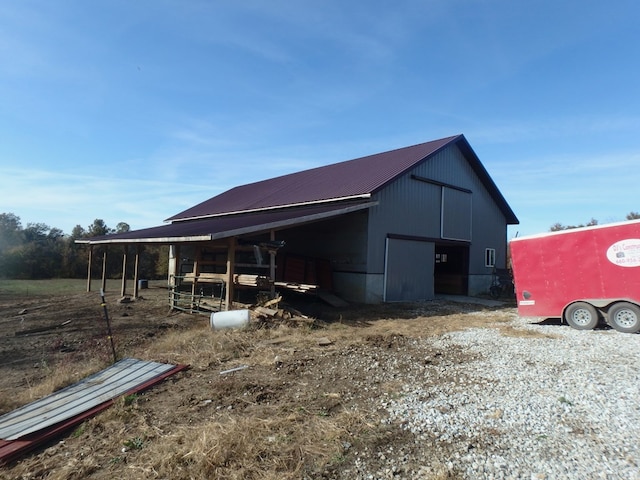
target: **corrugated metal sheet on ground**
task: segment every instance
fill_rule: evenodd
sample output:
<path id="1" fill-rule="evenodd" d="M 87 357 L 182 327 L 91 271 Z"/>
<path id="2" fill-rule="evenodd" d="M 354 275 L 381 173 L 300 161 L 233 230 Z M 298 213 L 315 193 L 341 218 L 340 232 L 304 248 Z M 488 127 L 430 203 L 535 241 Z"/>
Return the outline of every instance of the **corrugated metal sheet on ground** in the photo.
<path id="1" fill-rule="evenodd" d="M 173 365 L 127 358 L 120 361 L 107 368 L 55 393 L 8 413 L 0 417 L 0 463 L 14 457 L 21 452 L 27 450 L 77 424 L 111 405 L 115 399 L 123 395 L 139 392 L 159 382 L 168 376 L 186 368 L 186 365 Z"/>

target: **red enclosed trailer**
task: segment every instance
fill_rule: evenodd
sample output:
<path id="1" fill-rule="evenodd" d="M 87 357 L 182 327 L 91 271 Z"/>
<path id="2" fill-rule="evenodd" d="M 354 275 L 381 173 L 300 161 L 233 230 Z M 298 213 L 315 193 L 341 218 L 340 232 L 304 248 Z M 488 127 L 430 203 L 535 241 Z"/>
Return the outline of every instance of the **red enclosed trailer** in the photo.
<path id="1" fill-rule="evenodd" d="M 618 331 L 632 333 L 640 331 L 640 220 L 571 229 L 512 239 L 510 243 L 512 265 L 519 315 L 550 318 L 558 317 L 576 329 L 593 329 L 602 319 Z"/>

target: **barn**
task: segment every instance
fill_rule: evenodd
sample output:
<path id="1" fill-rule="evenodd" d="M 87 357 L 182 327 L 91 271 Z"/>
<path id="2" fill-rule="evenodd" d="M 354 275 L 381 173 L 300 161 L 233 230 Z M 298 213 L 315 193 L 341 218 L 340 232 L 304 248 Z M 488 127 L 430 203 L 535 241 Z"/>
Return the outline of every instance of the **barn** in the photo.
<path id="1" fill-rule="evenodd" d="M 505 268 L 507 253 L 507 226 L 519 223 L 516 216 L 464 136 L 457 135 L 420 144 L 302 171 L 232 188 L 171 217 L 161 226 L 80 241 L 91 246 L 117 244 L 170 244 L 169 283 L 175 292 L 189 290 L 195 295 L 206 287 L 213 293 L 217 287 L 221 300 L 230 305 L 238 288 L 255 288 L 267 291 L 286 289 L 318 294 L 332 294 L 349 302 L 370 303 L 430 300 L 438 293 L 476 295 L 488 291 L 494 268 Z"/>

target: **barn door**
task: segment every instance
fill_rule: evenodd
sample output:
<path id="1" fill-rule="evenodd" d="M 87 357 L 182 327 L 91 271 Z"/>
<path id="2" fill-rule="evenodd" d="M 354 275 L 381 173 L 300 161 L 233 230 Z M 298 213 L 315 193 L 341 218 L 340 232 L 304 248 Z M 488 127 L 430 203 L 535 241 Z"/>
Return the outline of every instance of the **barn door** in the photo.
<path id="1" fill-rule="evenodd" d="M 429 300 L 434 298 L 434 270 L 435 248 L 434 243 L 421 241 L 392 238 L 387 238 L 385 262 L 385 279 L 384 302 Z"/>

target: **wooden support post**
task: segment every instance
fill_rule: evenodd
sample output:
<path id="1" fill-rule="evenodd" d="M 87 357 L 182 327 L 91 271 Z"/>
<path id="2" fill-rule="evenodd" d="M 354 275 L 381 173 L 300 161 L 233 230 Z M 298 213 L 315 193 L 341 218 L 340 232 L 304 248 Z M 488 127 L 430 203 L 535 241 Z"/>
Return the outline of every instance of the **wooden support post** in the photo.
<path id="1" fill-rule="evenodd" d="M 200 273 L 200 261 L 202 257 L 201 252 L 202 254 L 202 246 L 198 246 L 197 248 L 192 271 L 194 275 L 192 287 L 192 298 L 193 302 L 191 306 L 193 307 L 195 303 L 197 289 L 198 277 Z M 193 313 L 193 308 L 189 312 Z"/>
<path id="2" fill-rule="evenodd" d="M 108 248 L 106 245 L 104 248 L 102 266 L 101 290 L 102 292 L 106 291 L 106 276 L 107 258 Z"/>
<path id="3" fill-rule="evenodd" d="M 93 246 L 94 245 L 89 245 L 88 260 L 87 281 L 87 292 L 91 292 L 91 286 L 92 268 Z"/>
<path id="4" fill-rule="evenodd" d="M 140 246 L 136 245 L 135 259 L 134 266 L 134 290 L 133 297 L 134 299 L 138 298 L 139 294 L 139 266 L 140 250 Z"/>
<path id="5" fill-rule="evenodd" d="M 233 276 L 235 267 L 235 257 L 236 241 L 235 237 L 230 237 L 228 244 L 228 249 L 226 271 L 226 288 L 225 295 L 226 309 L 227 311 L 232 309 L 232 306 L 234 290 Z"/>
<path id="6" fill-rule="evenodd" d="M 170 307 L 172 310 L 176 308 L 178 304 L 178 294 L 177 289 L 183 279 L 177 279 L 176 276 L 180 276 L 181 274 L 180 244 L 174 244 L 169 246 L 168 273 L 168 279 L 167 279 L 170 290 Z"/>
<path id="7" fill-rule="evenodd" d="M 269 250 L 270 262 L 270 276 L 271 284 L 270 295 L 271 299 L 275 298 L 275 291 L 276 269 L 276 250 Z M 275 231 L 271 229 L 270 234 L 270 240 L 275 242 Z"/>
<path id="8" fill-rule="evenodd" d="M 123 258 L 122 271 L 122 280 L 121 293 L 121 297 L 124 297 L 126 294 L 126 275 L 127 253 L 127 246 L 124 246 Z"/>
<path id="9" fill-rule="evenodd" d="M 169 246 L 168 273 L 168 278 L 167 280 L 170 287 L 175 287 L 179 285 L 181 279 L 177 279 L 174 277 L 182 275 L 181 274 L 180 244 L 174 244 Z"/>

